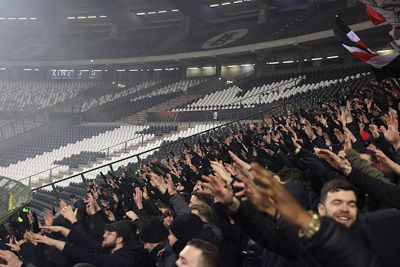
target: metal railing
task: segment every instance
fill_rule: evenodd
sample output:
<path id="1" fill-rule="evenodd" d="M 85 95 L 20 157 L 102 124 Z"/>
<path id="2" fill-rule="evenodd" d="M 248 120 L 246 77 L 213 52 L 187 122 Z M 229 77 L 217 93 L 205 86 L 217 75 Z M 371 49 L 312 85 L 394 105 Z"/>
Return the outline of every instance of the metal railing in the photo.
<path id="1" fill-rule="evenodd" d="M 65 166 L 55 166 L 57 167 L 50 168 L 28 176 L 21 179 L 19 181 L 31 187 L 32 182 L 33 178 L 38 177 L 36 176 L 42 177 L 46 176 L 49 181 L 56 177 L 61 173 L 65 174 L 72 174 L 73 170 L 71 167 L 68 167 L 68 170 L 65 170 Z M 138 142 L 135 142 L 135 145 L 143 145 L 147 136 L 149 136 L 145 134 L 143 134 L 124 141 L 102 149 L 94 152 L 102 153 L 103 151 L 107 157 L 111 155 L 110 151 L 116 152 L 117 151 L 121 153 L 126 153 L 129 147 L 130 142 L 131 144 L 133 140 L 138 140 Z M 161 137 L 157 136 L 157 140 Z"/>
<path id="2" fill-rule="evenodd" d="M 49 183 L 31 189 L 34 191 L 45 188 L 52 189 L 54 192 L 56 184 L 79 177 L 82 182 L 86 182 L 86 174 L 98 171 L 105 168 L 109 168 L 110 171 L 114 171 L 113 165 L 127 160 L 136 158 L 140 160 L 141 156 L 157 150 L 166 149 L 170 146 L 175 145 L 180 142 L 185 142 L 190 139 L 198 137 L 206 133 L 211 132 L 226 126 L 242 121 L 259 121 L 263 119 L 263 115 L 267 114 L 270 116 L 281 116 L 286 114 L 286 109 L 289 104 L 291 109 L 295 111 L 302 107 L 305 107 L 306 104 L 311 104 L 312 106 L 316 103 L 310 103 L 310 99 L 311 93 L 310 95 L 295 99 L 291 101 L 253 113 L 247 116 L 236 119 L 216 126 L 210 129 L 203 131 L 191 136 L 182 138 L 178 140 L 167 143 L 141 152 L 136 154 L 121 158 L 110 163 L 104 164 L 100 166 L 95 167 L 89 170 L 83 171 L 69 176 L 56 181 L 52 181 Z"/>
<path id="3" fill-rule="evenodd" d="M 248 109 L 245 111 L 242 109 L 225 110 L 221 109 L 216 111 L 223 113 L 218 116 L 222 116 L 224 120 L 228 122 L 222 125 L 227 125 L 233 122 L 239 121 L 243 119 L 250 118 L 267 111 L 271 112 L 271 110 L 280 108 L 273 104 L 261 104 L 261 100 L 259 100 L 259 105 Z M 57 166 L 23 178 L 21 181 L 30 187 L 34 187 L 37 182 L 41 180 L 46 182 L 46 184 L 52 184 L 54 179 L 62 179 L 60 181 L 64 181 L 63 175 L 72 175 L 73 171 L 72 169 L 64 166 Z M 124 151 L 126 154 L 128 147 L 128 143 L 136 139 L 141 138 L 141 142 L 137 143 L 143 145 L 144 143 L 144 135 L 130 139 L 106 148 L 104 148 L 95 152 L 105 152 L 108 157 L 111 151 Z M 244 100 L 256 97 L 261 98 L 265 92 L 260 92 L 232 102 L 232 104 L 240 103 Z M 293 87 L 295 87 L 298 82 L 297 78 L 295 81 L 290 81 L 272 88 L 269 90 L 275 90 L 281 87 L 285 87 L 289 84 L 294 82 Z M 122 161 L 131 158 L 136 157 L 156 149 L 160 149 L 162 146 L 144 152 L 127 158 L 119 160 Z M 205 119 L 211 121 L 215 121 L 211 110 Z M 102 168 L 110 164 L 106 164 L 106 165 L 94 168 L 84 172 L 85 173 Z M 189 121 L 187 126 L 189 127 L 194 123 Z M 69 177 L 71 178 L 81 174 L 81 173 Z M 299 99 L 295 100 L 299 102 Z"/>

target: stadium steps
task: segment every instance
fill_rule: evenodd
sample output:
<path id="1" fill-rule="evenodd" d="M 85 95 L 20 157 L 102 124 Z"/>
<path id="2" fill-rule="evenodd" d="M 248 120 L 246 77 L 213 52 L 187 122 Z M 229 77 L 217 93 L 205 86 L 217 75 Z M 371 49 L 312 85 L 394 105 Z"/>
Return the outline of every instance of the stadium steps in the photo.
<path id="1" fill-rule="evenodd" d="M 136 114 L 131 115 L 122 119 L 123 123 L 134 124 L 139 124 L 145 122 L 147 119 L 147 113 L 150 112 L 163 112 L 171 109 L 178 106 L 186 104 L 195 100 L 203 96 L 203 95 L 194 94 L 192 95 L 182 95 L 172 99 L 144 110 Z"/>

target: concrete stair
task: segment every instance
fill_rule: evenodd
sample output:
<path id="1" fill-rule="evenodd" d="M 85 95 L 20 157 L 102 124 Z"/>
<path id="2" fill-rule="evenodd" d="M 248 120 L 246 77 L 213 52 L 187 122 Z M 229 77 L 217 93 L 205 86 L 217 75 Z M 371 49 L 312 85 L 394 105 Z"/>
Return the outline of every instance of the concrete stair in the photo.
<path id="1" fill-rule="evenodd" d="M 159 104 L 132 115 L 129 116 L 122 119 L 122 122 L 130 124 L 139 124 L 145 122 L 147 119 L 147 113 L 150 112 L 163 112 L 171 109 L 181 105 L 187 104 L 203 96 L 204 95 L 200 95 L 195 94 L 191 95 L 182 95 Z"/>

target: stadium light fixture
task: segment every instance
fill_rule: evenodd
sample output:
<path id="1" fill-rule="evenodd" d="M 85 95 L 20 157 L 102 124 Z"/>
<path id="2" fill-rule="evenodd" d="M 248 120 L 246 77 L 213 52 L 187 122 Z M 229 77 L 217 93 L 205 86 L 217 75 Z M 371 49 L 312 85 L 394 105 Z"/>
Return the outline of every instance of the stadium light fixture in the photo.
<path id="1" fill-rule="evenodd" d="M 152 15 L 158 13 L 154 11 L 151 11 L 146 13 L 149 15 Z"/>
<path id="2" fill-rule="evenodd" d="M 218 4 L 210 4 L 211 9 L 212 8 L 217 7 L 220 5 Z"/>
<path id="3" fill-rule="evenodd" d="M 99 18 L 107 18 L 107 16 L 105 15 L 100 15 Z"/>
<path id="4" fill-rule="evenodd" d="M 22 17 L 18 18 L 18 20 L 27 20 L 27 18 L 25 17 Z"/>
<path id="5" fill-rule="evenodd" d="M 39 69 L 37 68 L 35 69 L 33 70 L 35 71 L 39 71 Z"/>
<path id="6" fill-rule="evenodd" d="M 30 20 L 37 20 L 37 18 L 35 17 L 31 17 Z"/>
<path id="7" fill-rule="evenodd" d="M 87 16 L 88 19 L 93 19 L 97 18 L 97 16 Z"/>
<path id="8" fill-rule="evenodd" d="M 186 69 L 190 70 L 196 70 L 200 68 L 197 67 L 190 67 Z"/>
<path id="9" fill-rule="evenodd" d="M 217 67 L 212 66 L 206 66 L 201 68 L 206 69 L 213 69 Z"/>
<path id="10" fill-rule="evenodd" d="M 238 0 L 236 1 L 232 2 L 235 4 L 243 3 L 243 0 Z"/>
<path id="11" fill-rule="evenodd" d="M 158 68 L 152 70 L 156 71 L 162 71 L 164 69 Z"/>
<path id="12" fill-rule="evenodd" d="M 25 68 L 22 70 L 27 71 L 31 71 L 33 69 L 29 68 Z"/>
<path id="13" fill-rule="evenodd" d="M 6 70 L 8 68 L 2 67 L 1 66 L 0 70 Z"/>
<path id="14" fill-rule="evenodd" d="M 294 63 L 294 61 L 292 60 L 286 60 L 288 61 L 284 61 L 281 63 L 286 64 Z"/>
<path id="15" fill-rule="evenodd" d="M 229 65 L 226 67 L 231 68 L 239 67 L 239 65 Z"/>
<path id="16" fill-rule="evenodd" d="M 171 12 L 178 12 L 180 10 L 178 9 L 172 9 Z"/>
<path id="17" fill-rule="evenodd" d="M 230 2 L 224 2 L 220 4 L 222 5 L 220 6 L 224 6 L 229 5 L 232 3 Z"/>
<path id="18" fill-rule="evenodd" d="M 78 16 L 77 19 L 86 19 L 86 16 Z"/>
<path id="19" fill-rule="evenodd" d="M 161 10 L 156 13 L 162 14 L 163 13 L 167 13 L 167 10 Z"/>
<path id="20" fill-rule="evenodd" d="M 321 57 L 316 57 L 318 58 L 312 58 L 311 61 L 316 61 L 324 59 Z"/>
<path id="21" fill-rule="evenodd" d="M 11 20 L 16 20 L 16 18 L 14 17 L 9 17 L 6 19 Z"/>
<path id="22" fill-rule="evenodd" d="M 73 16 L 69 16 L 71 17 L 68 17 L 65 19 L 70 20 L 75 20 L 77 18 Z"/>
<path id="23" fill-rule="evenodd" d="M 265 64 L 270 65 L 275 65 L 281 63 L 276 61 L 274 62 L 268 62 Z"/>
<path id="24" fill-rule="evenodd" d="M 144 12 L 139 12 L 135 15 L 140 16 L 147 14 Z"/>
<path id="25" fill-rule="evenodd" d="M 3 17 L 0 17 L 0 20 L 5 20 L 7 18 Z"/>
<path id="26" fill-rule="evenodd" d="M 115 71 L 120 72 L 125 72 L 125 69 L 118 69 Z"/>
<path id="27" fill-rule="evenodd" d="M 340 57 L 336 55 L 334 56 L 328 56 L 327 59 L 333 59 L 338 58 Z"/>
<path id="28" fill-rule="evenodd" d="M 131 69 L 128 71 L 132 72 L 136 72 L 140 70 L 136 69 Z"/>

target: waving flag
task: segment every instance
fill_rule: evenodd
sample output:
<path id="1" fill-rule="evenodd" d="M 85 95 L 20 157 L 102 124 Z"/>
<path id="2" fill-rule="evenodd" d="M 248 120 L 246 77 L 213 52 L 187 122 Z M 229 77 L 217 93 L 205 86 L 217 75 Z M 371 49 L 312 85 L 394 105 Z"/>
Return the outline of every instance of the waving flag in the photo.
<path id="1" fill-rule="evenodd" d="M 382 80 L 387 78 L 399 76 L 400 74 L 400 56 L 398 52 L 395 52 L 391 54 L 381 55 L 372 52 L 366 45 L 343 21 L 337 14 L 334 27 L 334 32 L 337 39 L 341 42 L 342 46 L 360 60 L 370 65 L 374 72 L 377 79 Z"/>
<path id="2" fill-rule="evenodd" d="M 386 20 L 382 15 L 377 12 L 371 7 L 368 5 L 366 5 L 366 10 L 369 17 L 371 21 L 375 26 L 380 24 L 386 21 Z"/>

